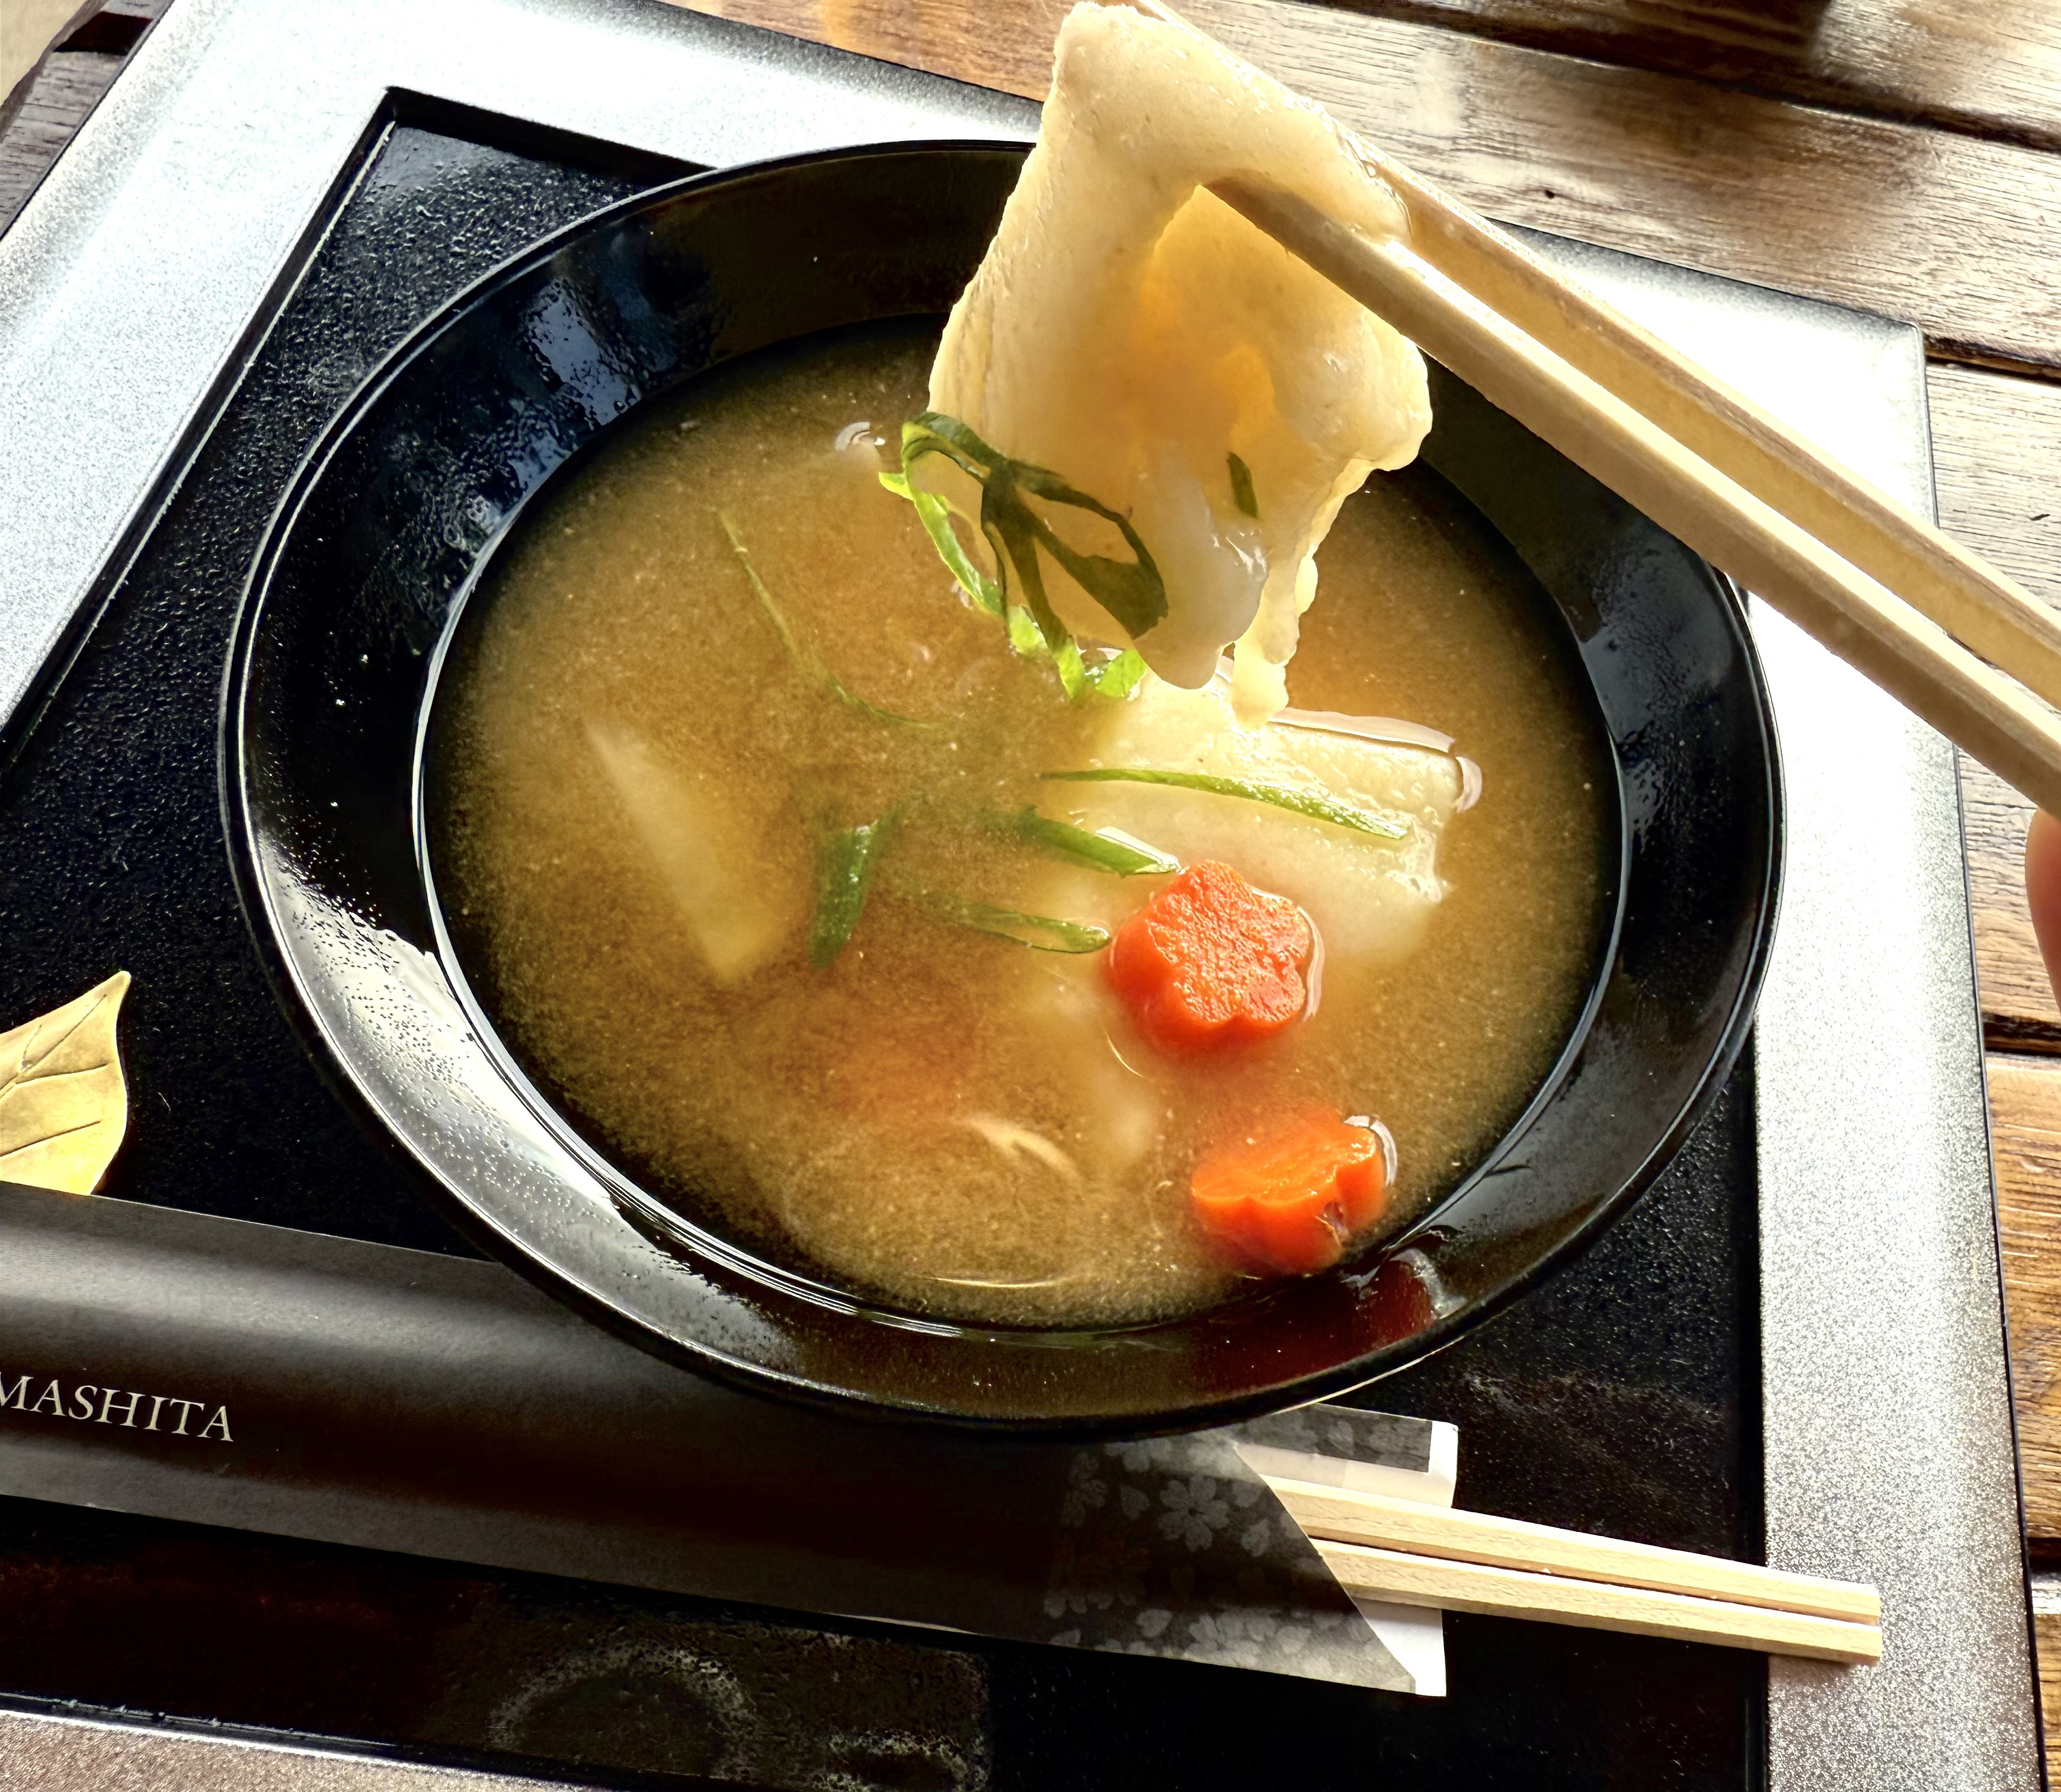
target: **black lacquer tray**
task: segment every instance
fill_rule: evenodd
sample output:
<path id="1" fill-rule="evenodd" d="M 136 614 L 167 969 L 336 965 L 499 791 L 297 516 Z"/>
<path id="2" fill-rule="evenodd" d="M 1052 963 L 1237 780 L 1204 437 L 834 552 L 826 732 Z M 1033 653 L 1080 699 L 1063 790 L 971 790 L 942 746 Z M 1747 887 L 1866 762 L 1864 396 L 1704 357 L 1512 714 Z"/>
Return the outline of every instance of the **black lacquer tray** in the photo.
<path id="1" fill-rule="evenodd" d="M 353 1738 L 375 1746 L 659 1785 L 740 1767 L 713 1742 L 740 1698 L 782 1742 L 745 1783 L 902 1786 L 1241 1786 L 1287 1770 L 1303 1786 L 1734 1787 L 1761 1783 L 1765 1673 L 1757 1656 L 1459 1615 L 1447 1618 L 1451 1697 L 1430 1701 L 1179 1664 L 957 1641 L 130 1518 L 15 1500 L 0 1506 L 0 1689 L 8 1694 Z M 235 900 L 215 763 L 222 678 L 237 601 L 267 519 L 302 455 L 380 357 L 459 289 L 538 236 L 680 171 L 597 144 L 531 134 L 496 119 L 410 109 L 368 139 L 154 514 L 112 569 L 103 604 L 11 739 L 0 818 L 10 850 L 0 864 L 0 1014 L 41 1013 L 120 964 L 136 974 L 124 1038 L 136 1096 L 130 1138 L 107 1191 L 124 1198 L 459 1254 L 468 1250 L 325 1082 L 273 994 Z M 1365 1403 L 1452 1420 L 1462 1428 L 1461 1496 L 1470 1506 L 1690 1548 L 1754 1555 L 1759 1539 L 1752 1115 L 1737 1079 L 1644 1203 L 1551 1286 L 1427 1365 L 1381 1383 Z M 897 1742 L 854 1754 L 853 1683 Z"/>

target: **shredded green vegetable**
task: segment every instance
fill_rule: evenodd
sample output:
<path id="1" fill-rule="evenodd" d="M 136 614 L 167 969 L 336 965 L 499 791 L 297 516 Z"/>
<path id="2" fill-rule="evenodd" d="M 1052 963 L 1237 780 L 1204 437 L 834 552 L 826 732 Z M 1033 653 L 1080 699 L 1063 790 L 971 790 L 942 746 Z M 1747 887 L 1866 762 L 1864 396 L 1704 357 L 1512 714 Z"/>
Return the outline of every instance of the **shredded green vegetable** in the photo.
<path id="1" fill-rule="evenodd" d="M 968 555 L 951 523 L 952 508 L 942 496 L 913 486 L 904 471 L 878 474 L 882 486 L 911 502 L 938 554 L 959 586 L 982 609 L 999 618 L 1007 608 L 1003 589 Z"/>
<path id="2" fill-rule="evenodd" d="M 1163 618 L 1168 610 L 1163 582 L 1149 551 L 1127 519 L 1051 470 L 1003 456 L 959 420 L 932 411 L 903 425 L 902 471 L 904 477 L 926 455 L 941 453 L 982 486 L 978 526 L 994 546 L 1006 578 L 1013 571 L 1017 589 L 1010 594 L 1031 612 L 1048 646 L 1056 652 L 1068 636 L 1046 600 L 1039 549 L 1067 573 L 1131 636 L 1143 635 Z M 1134 557 L 1131 561 L 1081 553 L 1063 540 L 1031 506 L 1030 501 L 1081 510 L 1115 526 Z"/>
<path id="3" fill-rule="evenodd" d="M 840 678 L 801 644 L 753 563 L 738 529 L 726 512 L 718 510 L 714 513 L 741 564 L 750 588 L 761 610 L 775 630 L 794 669 L 846 706 L 874 720 L 903 726 L 935 728 L 941 723 L 907 717 L 874 705 L 850 690 Z"/>
<path id="4" fill-rule="evenodd" d="M 1145 675 L 1147 663 L 1135 649 L 1127 649 L 1090 661 L 1070 635 L 1055 650 L 1048 645 L 1039 624 L 1027 609 L 1008 603 L 1002 586 L 989 576 L 967 553 L 952 524 L 953 509 L 943 498 L 914 486 L 904 472 L 878 474 L 883 488 L 910 502 L 938 553 L 959 587 L 979 608 L 1004 620 L 1013 650 L 1022 658 L 1051 662 L 1070 701 L 1078 702 L 1093 696 L 1114 700 L 1127 695 Z"/>
<path id="5" fill-rule="evenodd" d="M 862 914 L 879 854 L 896 818 L 892 813 L 874 822 L 826 831 L 818 843 L 817 905 L 808 944 L 810 963 L 820 970 L 832 963 L 849 942 Z"/>
<path id="6" fill-rule="evenodd" d="M 1147 667 L 1135 649 L 1127 649 L 1111 657 L 1091 662 L 1085 659 L 1076 643 L 1070 638 L 1050 655 L 1069 700 L 1077 702 L 1090 696 L 1113 699 L 1127 695 L 1143 678 Z M 1043 649 L 1042 638 L 1037 638 L 1036 649 L 1026 655 L 1035 658 Z"/>
<path id="7" fill-rule="evenodd" d="M 1163 582 L 1145 546 L 1125 517 L 1071 486 L 1055 473 L 1000 455 L 962 423 L 940 414 L 929 413 L 903 426 L 901 470 L 878 475 L 882 487 L 912 503 L 938 554 L 960 587 L 978 606 L 1005 620 L 1013 648 L 1022 657 L 1051 659 L 1070 700 L 1125 696 L 1144 675 L 1145 662 L 1134 649 L 1091 662 L 1059 622 L 1046 598 L 1041 548 L 1134 637 L 1148 631 L 1167 611 Z M 919 461 L 931 453 L 942 454 L 982 486 L 979 514 L 966 518 L 989 539 L 1003 578 L 991 578 L 968 553 L 952 522 L 961 512 L 944 497 L 916 486 L 909 474 Z M 1088 511 L 1115 526 L 1135 557 L 1131 561 L 1081 553 L 1063 541 L 1031 506 L 1030 500 Z"/>
<path id="8" fill-rule="evenodd" d="M 1101 927 L 1079 922 L 1030 914 L 945 893 L 923 891 L 912 898 L 941 918 L 964 927 L 1012 942 L 1036 950 L 1078 955 L 1099 951 L 1108 945 L 1111 936 Z"/>
<path id="9" fill-rule="evenodd" d="M 1114 767 L 1040 774 L 1045 780 L 1071 782 L 1119 782 L 1171 786 L 1265 803 L 1377 838 L 1399 840 L 1409 833 L 1409 825 L 1343 802 L 1324 794 L 1287 786 L 1204 774 L 1175 771 L 1143 767 Z"/>
<path id="10" fill-rule="evenodd" d="M 1259 514 L 1257 500 L 1249 467 L 1238 454 L 1231 452 L 1226 458 L 1234 502 L 1239 511 L 1256 521 Z"/>
<path id="11" fill-rule="evenodd" d="M 1019 812 L 986 817 L 990 826 L 1013 834 L 1029 843 L 1058 856 L 1119 876 L 1167 874 L 1180 870 L 1179 861 L 1140 840 L 1115 829 L 1092 830 L 1042 814 L 1035 806 L 1026 806 Z"/>

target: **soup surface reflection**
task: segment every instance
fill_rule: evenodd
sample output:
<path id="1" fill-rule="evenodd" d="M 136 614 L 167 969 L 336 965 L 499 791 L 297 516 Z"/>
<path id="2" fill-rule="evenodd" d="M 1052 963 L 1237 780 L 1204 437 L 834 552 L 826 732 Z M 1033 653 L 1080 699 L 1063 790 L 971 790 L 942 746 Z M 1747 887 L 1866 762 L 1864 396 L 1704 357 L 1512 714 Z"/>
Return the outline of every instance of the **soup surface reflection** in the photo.
<path id="1" fill-rule="evenodd" d="M 1464 502 L 1427 470 L 1377 475 L 1340 513 L 1289 680 L 1298 710 L 1403 718 L 1447 733 L 1480 770 L 1480 798 L 1466 807 L 1455 754 L 1277 725 L 1244 738 L 1226 714 L 1201 765 L 1259 753 L 1339 777 L 1407 830 L 1397 842 L 1193 788 L 1046 780 L 1049 771 L 1181 759 L 1223 701 L 1150 683 L 1128 699 L 1067 702 L 1051 666 L 1013 655 L 999 622 L 962 599 L 908 504 L 880 488 L 902 420 L 922 411 L 936 326 L 914 323 L 824 336 L 734 364 L 637 418 L 533 508 L 470 603 L 440 688 L 430 772 L 431 851 L 439 897 L 475 990 L 515 1058 L 596 1146 L 682 1214 L 770 1258 L 863 1296 L 935 1318 L 1051 1326 L 1143 1322 L 1208 1306 L 1252 1284 L 1191 1215 L 1188 1178 L 1200 1155 L 1307 1108 L 1378 1118 L 1394 1136 L 1397 1173 L 1383 1215 L 1353 1248 L 1392 1234 L 1457 1182 L 1519 1114 L 1556 1059 L 1591 983 L 1616 840 L 1603 743 L 1575 662 L 1531 577 Z M 1038 817 L 1121 832 L 1183 861 L 1218 858 L 1305 908 L 1324 941 L 1320 1003 L 1278 1037 L 1238 1050 L 1172 1058 L 1133 1033 L 1095 950 L 1068 951 L 1119 926 L 1167 882 L 1063 862 L 1018 824 Z M 819 882 L 861 830 L 874 829 L 858 922 L 841 950 L 824 952 Z"/>

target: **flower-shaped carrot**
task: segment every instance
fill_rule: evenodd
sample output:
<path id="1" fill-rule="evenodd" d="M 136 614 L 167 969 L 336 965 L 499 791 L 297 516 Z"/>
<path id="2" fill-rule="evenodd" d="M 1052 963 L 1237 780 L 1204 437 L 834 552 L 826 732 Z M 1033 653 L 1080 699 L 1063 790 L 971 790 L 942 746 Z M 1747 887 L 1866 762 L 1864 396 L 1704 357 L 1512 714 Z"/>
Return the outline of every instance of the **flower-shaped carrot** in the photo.
<path id="1" fill-rule="evenodd" d="M 1308 918 L 1287 898 L 1254 889 L 1235 870 L 1219 862 L 1202 860 L 1180 873 L 1117 931 L 1105 961 L 1108 982 L 1129 1008 L 1141 1033 L 1166 1051 L 1180 1054 L 1251 1042 L 1277 1034 L 1303 1014 L 1308 997 L 1304 974 L 1315 944 Z"/>
<path id="2" fill-rule="evenodd" d="M 1254 1267 L 1286 1274 L 1309 1274 L 1339 1262 L 1352 1234 L 1379 1216 L 1388 1182 L 1387 1143 L 1377 1130 L 1319 1110 L 1292 1116 L 1277 1128 L 1222 1148 L 1204 1158 L 1192 1173 L 1191 1208 L 1205 1232 Z"/>

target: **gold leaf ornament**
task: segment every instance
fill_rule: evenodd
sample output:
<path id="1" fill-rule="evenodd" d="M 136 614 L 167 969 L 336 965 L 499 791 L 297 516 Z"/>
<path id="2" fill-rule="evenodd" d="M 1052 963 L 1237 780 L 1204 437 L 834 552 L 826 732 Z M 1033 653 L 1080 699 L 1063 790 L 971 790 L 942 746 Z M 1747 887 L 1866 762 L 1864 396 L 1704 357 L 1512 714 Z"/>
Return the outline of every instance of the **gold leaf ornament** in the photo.
<path id="1" fill-rule="evenodd" d="M 131 977 L 119 971 L 72 1002 L 0 1035 L 0 1180 L 82 1195 L 94 1191 L 123 1141 L 128 1113 L 126 1084 L 117 1048 L 117 1018 Z"/>

